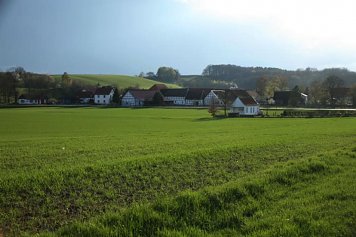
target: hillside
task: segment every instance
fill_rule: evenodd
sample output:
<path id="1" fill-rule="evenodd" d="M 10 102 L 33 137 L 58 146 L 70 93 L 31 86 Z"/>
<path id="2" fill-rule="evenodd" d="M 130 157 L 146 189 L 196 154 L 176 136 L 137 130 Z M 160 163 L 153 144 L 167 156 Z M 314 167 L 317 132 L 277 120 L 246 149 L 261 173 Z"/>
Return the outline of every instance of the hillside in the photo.
<path id="1" fill-rule="evenodd" d="M 111 75 L 91 74 L 71 74 L 70 77 L 71 79 L 82 82 L 86 84 L 95 85 L 99 83 L 102 85 L 110 85 L 115 86 L 122 89 L 125 88 L 138 86 L 140 88 L 144 89 L 148 88 L 157 83 L 161 83 L 163 82 L 158 82 L 156 81 L 143 78 L 124 75 Z M 165 83 L 167 86 L 172 88 L 179 87 L 177 86 L 178 85 Z M 59 79 L 61 78 L 61 75 L 53 75 L 54 78 Z"/>

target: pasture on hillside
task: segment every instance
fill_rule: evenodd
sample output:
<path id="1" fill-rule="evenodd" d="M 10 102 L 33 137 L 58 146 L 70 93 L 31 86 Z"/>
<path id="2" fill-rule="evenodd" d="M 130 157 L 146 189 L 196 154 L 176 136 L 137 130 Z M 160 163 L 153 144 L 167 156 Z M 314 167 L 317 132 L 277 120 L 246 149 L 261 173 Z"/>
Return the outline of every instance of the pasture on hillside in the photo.
<path id="1" fill-rule="evenodd" d="M 248 118 L 212 119 L 206 109 L 175 109 L 153 108 L 132 109 L 124 108 L 44 108 L 31 108 L 0 109 L 0 228 L 10 236 L 39 234 L 43 236 L 255 236 L 355 236 L 356 229 L 356 118 L 294 118 L 282 119 Z"/>
<path id="2" fill-rule="evenodd" d="M 135 87 L 137 86 L 142 89 L 146 89 L 157 83 L 162 83 L 156 81 L 138 77 L 123 75 L 108 75 L 102 74 L 104 75 L 98 74 L 71 74 L 70 77 L 73 80 L 79 81 L 83 83 L 91 85 L 95 85 L 99 83 L 104 86 L 105 85 L 111 85 L 123 89 L 131 87 Z M 174 84 L 164 83 L 165 84 L 170 88 L 174 88 L 178 87 L 178 86 Z M 62 75 L 53 75 L 54 78 L 59 79 L 60 79 Z"/>

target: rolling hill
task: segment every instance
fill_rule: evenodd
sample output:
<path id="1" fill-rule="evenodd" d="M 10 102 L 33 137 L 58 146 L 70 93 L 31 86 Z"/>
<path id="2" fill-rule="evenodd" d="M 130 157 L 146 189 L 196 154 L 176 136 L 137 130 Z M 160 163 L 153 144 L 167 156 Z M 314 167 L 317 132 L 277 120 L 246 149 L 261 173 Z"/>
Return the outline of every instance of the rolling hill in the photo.
<path id="1" fill-rule="evenodd" d="M 92 74 L 71 74 L 70 77 L 71 79 L 82 82 L 87 84 L 96 85 L 98 82 L 102 85 L 112 85 L 122 89 L 125 88 L 138 86 L 140 88 L 145 89 L 150 87 L 155 84 L 159 83 L 163 83 L 162 82 L 158 82 L 156 81 L 143 78 L 124 75 L 112 75 Z M 168 87 L 173 88 L 179 87 L 177 86 L 178 85 L 165 83 Z M 53 75 L 54 78 L 59 79 L 61 78 L 61 75 Z"/>

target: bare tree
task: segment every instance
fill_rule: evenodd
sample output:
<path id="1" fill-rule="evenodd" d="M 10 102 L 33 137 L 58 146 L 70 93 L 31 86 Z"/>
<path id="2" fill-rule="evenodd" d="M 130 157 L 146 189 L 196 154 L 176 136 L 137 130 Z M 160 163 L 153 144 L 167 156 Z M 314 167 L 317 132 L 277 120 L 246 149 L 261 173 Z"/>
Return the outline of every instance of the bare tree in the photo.
<path id="1" fill-rule="evenodd" d="M 215 97 L 212 97 L 209 105 L 208 112 L 214 117 L 215 117 L 218 110 L 218 102 Z"/>

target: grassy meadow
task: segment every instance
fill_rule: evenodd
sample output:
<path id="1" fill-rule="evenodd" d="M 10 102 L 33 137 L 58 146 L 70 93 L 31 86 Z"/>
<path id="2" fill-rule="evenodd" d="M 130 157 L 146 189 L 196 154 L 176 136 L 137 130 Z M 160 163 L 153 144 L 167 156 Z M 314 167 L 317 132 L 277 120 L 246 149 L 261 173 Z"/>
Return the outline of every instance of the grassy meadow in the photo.
<path id="1" fill-rule="evenodd" d="M 91 85 L 96 85 L 98 82 L 102 85 L 109 85 L 116 86 L 116 87 L 124 89 L 125 88 L 138 86 L 139 88 L 146 89 L 157 83 L 157 81 L 155 81 L 139 77 L 130 76 L 124 75 L 117 75 L 85 74 L 71 74 L 70 77 L 71 79 L 82 82 L 83 83 Z M 165 83 L 168 87 L 173 88 L 179 87 L 177 86 L 178 85 Z M 62 75 L 53 75 L 54 78 L 56 78 L 60 79 Z"/>
<path id="2" fill-rule="evenodd" d="M 211 119 L 206 109 L 173 109 L 67 108 L 34 108 L 0 109 L 0 227 L 6 235 L 77 236 L 313 236 L 354 236 L 356 231 L 356 118 L 306 118 L 271 119 L 259 118 Z"/>

